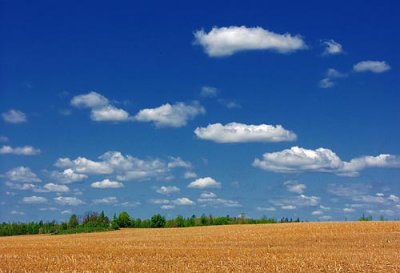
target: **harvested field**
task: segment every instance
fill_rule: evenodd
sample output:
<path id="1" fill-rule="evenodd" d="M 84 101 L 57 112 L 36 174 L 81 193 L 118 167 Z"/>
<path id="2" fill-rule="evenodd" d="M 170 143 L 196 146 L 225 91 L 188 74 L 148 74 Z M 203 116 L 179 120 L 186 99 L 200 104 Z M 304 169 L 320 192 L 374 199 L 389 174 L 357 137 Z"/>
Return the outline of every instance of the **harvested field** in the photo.
<path id="1" fill-rule="evenodd" d="M 347 222 L 345 223 L 303 223 L 256 225 L 215 226 L 168 229 L 126 229 L 118 231 L 99 233 L 68 235 L 38 235 L 7 237 L 0 238 L 0 272 L 400 272 L 400 222 Z"/>

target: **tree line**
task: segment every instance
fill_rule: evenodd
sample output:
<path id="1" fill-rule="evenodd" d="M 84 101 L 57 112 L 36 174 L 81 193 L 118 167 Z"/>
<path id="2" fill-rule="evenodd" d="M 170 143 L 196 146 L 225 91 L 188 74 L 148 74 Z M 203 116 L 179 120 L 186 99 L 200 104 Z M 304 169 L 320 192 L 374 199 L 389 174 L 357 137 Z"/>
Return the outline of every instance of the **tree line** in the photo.
<path id="1" fill-rule="evenodd" d="M 179 215 L 175 218 L 167 219 L 160 214 L 154 214 L 150 219 L 144 219 L 131 217 L 125 210 L 116 215 L 116 214 L 110 219 L 103 211 L 99 213 L 95 212 L 88 212 L 83 217 L 79 217 L 75 214 L 72 214 L 67 221 L 59 223 L 55 221 L 48 222 L 38 221 L 40 222 L 14 223 L 6 223 L 4 222 L 0 224 L 0 236 L 6 236 L 30 234 L 64 234 L 88 232 L 115 230 L 122 228 L 158 228 L 187 227 L 217 225 L 248 224 L 260 224 L 284 222 L 301 222 L 298 218 L 294 220 L 286 218 L 283 218 L 279 221 L 273 218 L 264 217 L 259 219 L 246 218 L 244 213 L 237 217 L 225 216 L 216 216 L 203 214 L 200 216 L 193 215 L 189 217 L 184 217 Z"/>

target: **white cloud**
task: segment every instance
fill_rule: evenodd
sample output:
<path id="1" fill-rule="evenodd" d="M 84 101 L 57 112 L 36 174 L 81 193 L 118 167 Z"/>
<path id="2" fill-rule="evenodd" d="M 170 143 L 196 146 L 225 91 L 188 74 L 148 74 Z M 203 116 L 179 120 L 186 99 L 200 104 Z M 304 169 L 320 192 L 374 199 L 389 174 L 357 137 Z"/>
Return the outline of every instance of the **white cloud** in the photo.
<path id="1" fill-rule="evenodd" d="M 203 86 L 201 89 L 201 91 L 200 96 L 204 98 L 212 98 L 217 96 L 219 92 L 220 91 L 216 88 L 211 86 Z"/>
<path id="2" fill-rule="evenodd" d="M 109 174 L 113 172 L 113 169 L 107 164 L 103 162 L 99 162 L 93 161 L 83 157 L 79 157 L 74 160 L 70 160 L 69 158 L 61 158 L 56 161 L 55 166 L 61 168 L 67 168 L 71 169 L 75 172 L 83 174 Z"/>
<path id="3" fill-rule="evenodd" d="M 184 206 L 193 205 L 196 203 L 194 202 L 188 198 L 184 197 L 180 198 L 178 198 L 172 201 L 173 204 L 179 206 Z"/>
<path id="4" fill-rule="evenodd" d="M 232 143 L 255 142 L 272 142 L 291 141 L 296 140 L 297 137 L 296 134 L 283 128 L 281 125 L 276 125 L 276 126 L 264 124 L 256 125 L 250 125 L 234 122 L 223 125 L 220 123 L 210 124 L 206 127 L 200 127 L 196 128 L 194 132 L 196 136 L 202 139 L 209 140 L 219 143 Z"/>
<path id="5" fill-rule="evenodd" d="M 30 183 L 20 183 L 8 182 L 9 181 L 5 182 L 5 185 L 10 188 L 16 190 L 27 190 L 38 191 L 38 189 L 37 185 Z"/>
<path id="6" fill-rule="evenodd" d="M 181 127 L 187 124 L 188 120 L 192 119 L 198 115 L 205 113 L 205 109 L 200 105 L 196 102 L 190 105 L 180 102 L 172 105 L 168 103 L 156 108 L 152 108 L 144 109 L 140 110 L 135 117 L 136 120 L 142 122 L 154 122 L 156 127 Z"/>
<path id="7" fill-rule="evenodd" d="M 26 214 L 22 211 L 19 211 L 13 210 L 9 213 L 15 215 L 24 215 Z"/>
<path id="8" fill-rule="evenodd" d="M 52 183 L 47 183 L 49 184 L 44 185 L 44 187 L 43 187 L 46 191 L 53 192 L 69 192 L 69 187 L 65 185 L 56 184 Z"/>
<path id="9" fill-rule="evenodd" d="M 367 72 L 378 73 L 382 73 L 391 69 L 390 65 L 389 65 L 384 61 L 361 61 L 353 66 L 353 70 L 356 72 Z"/>
<path id="10" fill-rule="evenodd" d="M 161 205 L 161 209 L 172 209 L 176 207 L 174 206 L 184 206 L 195 205 L 195 202 L 186 197 L 181 197 L 183 198 L 178 198 L 174 200 L 162 199 L 154 199 L 150 200 L 150 203 L 158 205 Z"/>
<path id="11" fill-rule="evenodd" d="M 168 162 L 168 168 L 184 168 L 188 169 L 192 168 L 192 164 L 189 162 L 183 160 L 179 157 L 170 157 L 170 162 Z"/>
<path id="12" fill-rule="evenodd" d="M 209 57 L 216 57 L 229 56 L 241 51 L 254 50 L 269 50 L 281 53 L 287 53 L 306 48 L 306 45 L 302 38 L 298 35 L 294 36 L 288 33 L 282 34 L 278 34 L 259 27 L 250 28 L 243 26 L 231 26 L 229 27 L 213 27 L 210 32 L 207 33 L 202 30 L 197 31 L 194 33 L 195 39 L 195 44 L 201 45 Z"/>
<path id="13" fill-rule="evenodd" d="M 62 215 L 69 214 L 67 215 L 72 214 L 72 210 L 70 209 L 66 209 L 68 210 L 63 210 L 61 213 Z"/>
<path id="14" fill-rule="evenodd" d="M 26 114 L 18 110 L 12 109 L 7 112 L 3 113 L 2 112 L 2 117 L 5 122 L 12 123 L 16 124 L 21 123 L 27 122 L 27 119 Z"/>
<path id="15" fill-rule="evenodd" d="M 329 211 L 331 208 L 330 207 L 326 207 L 326 206 L 321 205 L 319 206 L 321 210 L 325 211 Z"/>
<path id="16" fill-rule="evenodd" d="M 53 171 L 50 176 L 57 181 L 61 183 L 70 184 L 68 183 L 78 182 L 88 178 L 88 176 L 84 174 L 75 173 L 73 169 L 67 168 L 69 169 L 66 169 L 61 172 Z M 59 159 L 59 165 L 62 165 L 63 159 Z M 64 163 L 66 162 L 64 159 Z"/>
<path id="17" fill-rule="evenodd" d="M 336 84 L 329 78 L 325 78 L 319 81 L 319 87 L 322 88 L 326 89 L 329 88 L 333 87 Z"/>
<path id="18" fill-rule="evenodd" d="M 56 161 L 55 166 L 61 168 L 68 168 L 68 172 L 72 174 L 116 174 L 116 178 L 121 181 L 146 180 L 153 178 L 160 179 L 167 179 L 171 176 L 171 172 L 176 168 L 191 168 L 191 163 L 183 160 L 179 157 L 169 157 L 168 161 L 157 159 L 141 159 L 128 155 L 124 155 L 120 152 L 116 151 L 109 151 L 98 157 L 99 161 L 94 161 L 83 157 L 79 157 L 74 160 L 67 158 L 61 158 Z M 64 175 L 58 174 L 60 176 Z M 81 178 L 85 179 L 86 177 Z"/>
<path id="19" fill-rule="evenodd" d="M 58 211 L 59 209 L 55 207 L 43 207 L 38 209 L 41 211 Z"/>
<path id="20" fill-rule="evenodd" d="M 307 196 L 303 194 L 302 194 L 295 198 L 294 197 L 294 201 L 297 206 L 316 206 L 319 204 L 320 200 L 320 198 L 316 196 Z"/>
<path id="21" fill-rule="evenodd" d="M 95 121 L 125 121 L 129 120 L 129 113 L 122 109 L 117 108 L 111 105 L 108 105 L 101 108 L 96 109 L 92 109 L 91 114 L 91 119 Z"/>
<path id="22" fill-rule="evenodd" d="M 157 193 L 167 195 L 172 193 L 176 193 L 180 191 L 180 189 L 178 187 L 174 186 L 162 186 L 156 189 L 156 191 Z"/>
<path id="23" fill-rule="evenodd" d="M 219 207 L 240 207 L 242 206 L 238 201 L 234 200 L 229 200 L 221 198 L 218 198 L 217 195 L 211 192 L 203 192 L 197 200 L 201 207 L 205 207 L 209 206 L 218 208 Z"/>
<path id="24" fill-rule="evenodd" d="M 153 199 L 149 200 L 150 203 L 158 205 L 169 204 L 170 202 L 170 200 L 164 199 Z"/>
<path id="25" fill-rule="evenodd" d="M 366 168 L 400 168 L 400 156 L 396 156 L 387 154 L 381 154 L 377 156 L 364 156 L 353 159 L 349 162 L 344 162 L 343 171 L 342 169 L 344 175 L 357 175 L 359 171 L 360 171 Z"/>
<path id="26" fill-rule="evenodd" d="M 184 174 L 184 178 L 186 179 L 197 178 L 197 174 L 194 172 L 190 171 L 186 171 Z"/>
<path id="27" fill-rule="evenodd" d="M 31 146 L 16 147 L 14 148 L 10 146 L 6 145 L 7 146 L 2 146 L 0 149 L 0 154 L 6 154 L 25 155 L 36 155 L 40 153 L 40 149 L 37 149 Z"/>
<path id="28" fill-rule="evenodd" d="M 61 205 L 62 205 L 76 206 L 81 205 L 86 203 L 75 197 L 67 197 L 59 196 L 54 198 L 55 202 Z"/>
<path id="29" fill-rule="evenodd" d="M 281 209 L 286 210 L 292 210 L 296 209 L 296 206 L 292 205 L 283 205 L 282 204 Z"/>
<path id="30" fill-rule="evenodd" d="M 324 41 L 325 48 L 324 55 L 335 55 L 343 53 L 343 49 L 341 44 L 338 43 L 331 39 L 331 40 Z"/>
<path id="31" fill-rule="evenodd" d="M 353 200 L 358 202 L 369 203 L 384 204 L 386 201 L 384 197 L 375 195 L 358 195 L 360 196 L 355 196 L 352 198 Z"/>
<path id="32" fill-rule="evenodd" d="M 6 172 L 5 177 L 9 180 L 15 182 L 25 182 L 30 183 L 37 182 L 41 182 L 41 181 L 37 176 L 36 174 L 31 171 L 28 167 L 21 166 L 10 170 Z"/>
<path id="33" fill-rule="evenodd" d="M 319 217 L 320 220 L 327 221 L 332 219 L 332 217 L 328 215 L 324 215 L 324 216 Z"/>
<path id="34" fill-rule="evenodd" d="M 188 188 L 198 189 L 213 188 L 219 188 L 221 187 L 221 183 L 217 182 L 217 181 L 210 177 L 205 177 L 203 178 L 199 178 L 192 182 L 188 185 Z"/>
<path id="35" fill-rule="evenodd" d="M 73 97 L 71 101 L 71 105 L 76 107 L 83 108 L 94 108 L 101 107 L 105 106 L 109 104 L 109 100 L 107 98 L 100 94 L 96 92 L 93 91 L 86 94 L 78 95 Z"/>
<path id="36" fill-rule="evenodd" d="M 224 106 L 229 109 L 238 109 L 242 107 L 239 103 L 233 100 L 222 99 L 218 99 L 218 102 Z"/>
<path id="37" fill-rule="evenodd" d="M 71 103 L 72 106 L 80 108 L 87 108 L 91 109 L 91 119 L 94 121 L 116 121 L 114 122 L 123 121 L 127 121 L 131 119 L 129 113 L 122 109 L 120 109 L 111 104 L 107 98 L 100 94 L 93 91 L 87 94 L 79 95 L 72 98 Z"/>
<path id="38" fill-rule="evenodd" d="M 338 70 L 331 68 L 329 68 L 326 73 L 326 77 L 331 78 L 343 78 L 349 76 L 346 74 L 338 71 Z"/>
<path id="39" fill-rule="evenodd" d="M 391 194 L 387 199 L 392 201 L 396 203 L 400 202 L 400 197 L 399 197 L 395 195 Z"/>
<path id="40" fill-rule="evenodd" d="M 311 214 L 315 216 L 319 216 L 323 214 L 324 212 L 320 210 L 316 210 L 311 213 Z"/>
<path id="41" fill-rule="evenodd" d="M 103 179 L 105 180 L 94 182 L 91 185 L 92 188 L 104 189 L 107 188 L 120 188 L 124 187 L 124 184 L 120 182 L 116 181 L 114 181 L 107 179 Z"/>
<path id="42" fill-rule="evenodd" d="M 0 142 L 8 142 L 9 141 L 8 137 L 1 135 L 0 136 Z"/>
<path id="43" fill-rule="evenodd" d="M 338 70 L 331 68 L 329 68 L 326 73 L 326 77 L 319 82 L 319 87 L 322 88 L 330 88 L 334 86 L 335 84 L 336 83 L 332 80 L 335 79 L 344 78 L 348 76 L 347 74 L 339 72 Z"/>
<path id="44" fill-rule="evenodd" d="M 48 200 L 44 197 L 35 196 L 31 196 L 29 197 L 24 197 L 22 201 L 23 203 L 30 204 L 40 204 L 48 202 L 46 201 Z"/>
<path id="45" fill-rule="evenodd" d="M 174 209 L 175 207 L 175 205 L 162 205 L 160 208 L 164 210 Z"/>
<path id="46" fill-rule="evenodd" d="M 271 212 L 276 211 L 276 208 L 274 207 L 257 207 L 256 209 L 259 211 L 266 211 Z"/>
<path id="47" fill-rule="evenodd" d="M 343 166 L 343 163 L 337 155 L 329 149 L 321 148 L 314 150 L 309 150 L 295 146 L 290 149 L 287 149 L 280 152 L 266 153 L 263 155 L 263 159 L 255 159 L 253 166 L 266 170 L 277 172 L 285 172 L 316 171 L 335 171 L 339 169 Z"/>
<path id="48" fill-rule="evenodd" d="M 115 197 L 107 197 L 99 199 L 94 199 L 92 202 L 93 204 L 98 205 L 110 205 L 118 203 L 118 199 Z"/>
<path id="49" fill-rule="evenodd" d="M 271 200 L 270 202 L 275 206 L 279 206 L 283 209 L 294 209 L 298 207 L 315 207 L 319 205 L 320 201 L 320 197 L 314 196 L 309 196 L 302 194 L 300 194 L 300 195 L 288 198 L 281 199 L 277 200 Z M 325 209 L 320 209 L 323 210 Z"/>
<path id="50" fill-rule="evenodd" d="M 358 195 L 363 195 L 367 194 L 371 187 L 370 185 L 362 184 L 352 184 L 344 185 L 330 184 L 328 187 L 328 192 L 334 195 L 341 197 L 352 197 Z"/>
<path id="51" fill-rule="evenodd" d="M 343 211 L 345 213 L 353 213 L 355 210 L 356 209 L 350 208 L 344 208 Z"/>
<path id="52" fill-rule="evenodd" d="M 284 184 L 289 192 L 291 192 L 295 193 L 300 194 L 304 193 L 305 189 L 307 188 L 305 184 L 301 184 L 296 182 L 297 181 L 286 181 Z"/>
<path id="53" fill-rule="evenodd" d="M 200 194 L 200 198 L 203 199 L 216 198 L 217 196 L 215 193 L 211 192 L 204 192 Z"/>
<path id="54" fill-rule="evenodd" d="M 344 176 L 357 176 L 362 169 L 375 167 L 378 168 L 400 168 L 400 157 L 398 156 L 383 154 L 376 156 L 365 156 L 353 159 L 349 162 L 342 161 L 334 152 L 329 149 L 323 148 L 319 148 L 315 150 L 306 149 L 295 146 L 293 147 L 279 152 L 267 153 L 264 154 L 262 159 L 254 159 L 253 166 L 269 171 L 285 173 L 308 172 L 329 172 Z"/>

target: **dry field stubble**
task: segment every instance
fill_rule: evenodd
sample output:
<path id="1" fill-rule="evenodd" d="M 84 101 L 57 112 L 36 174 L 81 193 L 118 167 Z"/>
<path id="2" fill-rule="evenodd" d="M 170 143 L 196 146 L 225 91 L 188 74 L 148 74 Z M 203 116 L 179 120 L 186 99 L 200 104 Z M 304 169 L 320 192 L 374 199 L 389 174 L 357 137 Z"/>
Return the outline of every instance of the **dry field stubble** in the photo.
<path id="1" fill-rule="evenodd" d="M 112 232 L 70 235 L 42 235 L 7 237 L 0 238 L 0 272 L 400 272 L 400 222 L 348 222 L 344 223 L 312 223 L 256 225 L 217 226 L 171 229 L 126 229 Z"/>

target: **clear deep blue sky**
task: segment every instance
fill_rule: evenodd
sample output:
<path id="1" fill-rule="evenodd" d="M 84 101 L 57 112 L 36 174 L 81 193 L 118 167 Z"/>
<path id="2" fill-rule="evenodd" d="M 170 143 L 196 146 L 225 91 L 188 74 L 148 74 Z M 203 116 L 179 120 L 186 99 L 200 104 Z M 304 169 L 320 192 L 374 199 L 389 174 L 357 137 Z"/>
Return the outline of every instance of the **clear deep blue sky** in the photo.
<path id="1" fill-rule="evenodd" d="M 400 4 L 396 1 L 228 1 L 8 1 L 0 0 L 0 148 L 0 221 L 64 220 L 72 213 L 81 215 L 90 210 L 112 213 L 124 210 L 137 217 L 148 217 L 157 211 L 169 217 L 206 213 L 235 216 L 242 212 L 252 217 L 299 217 L 306 220 L 331 220 L 356 219 L 362 214 L 395 219 L 400 219 L 400 53 Z M 283 39 L 285 33 L 302 41 L 304 46 L 286 53 L 260 46 L 252 50 L 245 45 L 251 38 L 241 38 L 233 32 L 233 39 L 243 39 L 234 46 L 242 48 L 229 55 L 212 57 L 193 35 L 201 29 L 207 36 L 214 26 L 215 30 L 232 29 L 250 31 L 257 27 L 266 33 L 274 33 Z M 231 122 L 252 125 L 282 125 L 284 129 L 296 134 L 296 140 L 271 141 L 267 132 L 263 140 L 222 143 L 197 136 L 194 129 L 218 123 L 225 125 Z M 184 119 L 184 124 L 174 126 L 141 120 L 137 114 L 144 109 L 155 109 L 168 103 L 174 108 L 180 101 L 185 109 L 165 119 Z M 106 106 L 122 110 L 130 116 L 122 120 L 95 120 L 90 112 Z M 107 103 L 91 107 L 72 102 L 89 94 L 106 99 Z M 127 167 L 120 162 L 113 165 L 101 156 L 109 151 L 120 152 Z M 265 153 L 277 159 L 264 168 L 252 163 L 257 159 L 262 160 Z M 342 47 L 336 54 L 326 53 L 328 43 L 333 41 Z M 94 188 L 92 183 L 110 180 L 114 188 Z M 200 183 L 212 180 L 208 187 L 187 187 L 196 180 Z M 295 145 L 302 154 L 291 158 L 284 151 L 296 153 Z M 197 113 L 185 118 L 187 106 Z M 217 47 L 226 49 L 227 45 L 216 38 Z M 325 156 L 327 149 L 336 155 L 334 159 Z M 69 158 L 69 164 L 61 164 L 59 158 Z M 123 177 L 129 172 L 141 175 L 129 178 Z M 357 173 L 343 171 L 346 164 Z M 62 173 L 68 169 L 70 177 L 62 179 Z M 96 164 L 96 170 L 86 170 L 91 163 Z M 329 69 L 334 69 L 335 73 L 327 75 Z M 101 174 L 101 166 L 108 169 Z M 290 166 L 291 171 L 281 169 Z"/>

